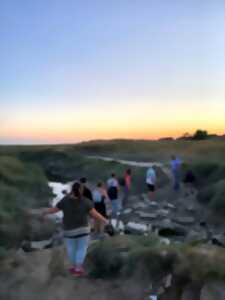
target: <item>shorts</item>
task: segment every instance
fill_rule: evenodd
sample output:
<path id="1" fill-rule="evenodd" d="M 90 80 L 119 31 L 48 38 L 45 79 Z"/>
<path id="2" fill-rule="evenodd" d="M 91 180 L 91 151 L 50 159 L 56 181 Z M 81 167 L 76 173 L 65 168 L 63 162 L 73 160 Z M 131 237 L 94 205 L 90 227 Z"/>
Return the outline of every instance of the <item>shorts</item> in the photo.
<path id="1" fill-rule="evenodd" d="M 147 184 L 148 189 L 150 192 L 154 192 L 155 190 L 155 185 L 151 184 Z"/>
<path id="2" fill-rule="evenodd" d="M 107 217 L 106 211 L 106 207 L 104 202 L 102 201 L 103 202 L 95 203 L 94 206 L 97 212 L 101 214 L 102 216 Z"/>

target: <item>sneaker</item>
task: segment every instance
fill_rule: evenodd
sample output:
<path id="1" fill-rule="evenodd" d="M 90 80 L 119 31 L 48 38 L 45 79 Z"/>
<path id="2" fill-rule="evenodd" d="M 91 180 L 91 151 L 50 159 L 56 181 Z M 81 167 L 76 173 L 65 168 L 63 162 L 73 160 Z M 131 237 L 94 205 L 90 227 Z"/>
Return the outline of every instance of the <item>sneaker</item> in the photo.
<path id="1" fill-rule="evenodd" d="M 77 269 L 73 266 L 74 267 L 71 267 L 67 270 L 72 274 L 74 274 L 76 270 Z"/>
<path id="2" fill-rule="evenodd" d="M 78 267 L 80 268 L 75 268 L 75 272 L 74 270 L 73 275 L 75 275 L 77 277 L 82 277 L 86 275 L 85 270 L 84 271 L 83 267 Z"/>

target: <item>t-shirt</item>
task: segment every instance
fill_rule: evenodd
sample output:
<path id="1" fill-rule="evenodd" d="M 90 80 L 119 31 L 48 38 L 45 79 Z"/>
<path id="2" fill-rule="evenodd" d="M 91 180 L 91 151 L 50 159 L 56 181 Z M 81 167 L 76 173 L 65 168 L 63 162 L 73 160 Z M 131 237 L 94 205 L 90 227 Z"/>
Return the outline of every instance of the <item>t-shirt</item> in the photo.
<path id="1" fill-rule="evenodd" d="M 89 188 L 88 189 L 85 185 L 83 191 L 83 197 L 84 197 L 92 201 L 93 201 L 93 198 L 92 193 Z"/>
<path id="2" fill-rule="evenodd" d="M 146 183 L 148 184 L 155 185 L 156 179 L 156 175 L 154 169 L 150 168 L 147 170 L 146 177 Z"/>
<path id="3" fill-rule="evenodd" d="M 119 187 L 118 180 L 116 178 L 110 177 L 112 178 L 108 179 L 107 184 L 108 188 L 107 190 L 108 196 L 110 200 L 116 200 L 118 197 L 118 185 Z"/>
<path id="4" fill-rule="evenodd" d="M 127 174 L 125 174 L 124 178 L 126 187 L 130 188 L 131 184 L 131 175 Z"/>
<path id="5" fill-rule="evenodd" d="M 66 195 L 62 200 L 57 203 L 56 207 L 62 211 L 63 213 L 63 217 L 64 235 L 67 237 L 77 237 L 89 234 L 90 230 L 89 226 L 88 225 L 88 214 L 93 207 L 94 207 L 92 202 L 88 199 L 87 198 L 83 198 L 79 200 L 70 195 Z"/>
<path id="6" fill-rule="evenodd" d="M 171 160 L 171 169 L 174 171 L 178 171 L 181 165 L 181 160 L 178 158 Z"/>
<path id="7" fill-rule="evenodd" d="M 115 178 L 112 177 L 108 179 L 107 184 L 108 188 L 111 187 L 118 187 L 119 183 L 118 185 L 118 180 Z"/>
<path id="8" fill-rule="evenodd" d="M 95 189 L 97 190 L 94 190 L 93 195 L 93 199 L 94 203 L 101 203 L 102 201 L 102 197 L 103 199 L 102 195 L 99 190 Z"/>

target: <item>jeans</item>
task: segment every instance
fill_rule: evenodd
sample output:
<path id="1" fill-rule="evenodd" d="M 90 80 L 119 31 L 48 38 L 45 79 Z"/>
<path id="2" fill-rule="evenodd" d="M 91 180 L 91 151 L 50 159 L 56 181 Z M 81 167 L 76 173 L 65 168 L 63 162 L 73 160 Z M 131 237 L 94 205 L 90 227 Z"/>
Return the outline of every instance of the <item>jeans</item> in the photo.
<path id="1" fill-rule="evenodd" d="M 82 266 L 82 265 L 84 262 L 87 252 L 89 240 L 89 236 L 87 234 L 86 236 L 75 238 L 65 238 L 65 242 L 67 250 L 68 256 L 71 262 L 74 266 Z"/>
<path id="2" fill-rule="evenodd" d="M 177 170 L 173 170 L 172 172 L 173 174 L 174 182 L 173 186 L 174 190 L 179 190 L 180 188 L 180 172 Z"/>
<path id="3" fill-rule="evenodd" d="M 121 200 L 119 199 L 113 199 L 115 200 L 111 200 L 112 208 L 112 215 L 113 217 L 117 217 L 119 212 L 120 212 L 121 208 Z"/>

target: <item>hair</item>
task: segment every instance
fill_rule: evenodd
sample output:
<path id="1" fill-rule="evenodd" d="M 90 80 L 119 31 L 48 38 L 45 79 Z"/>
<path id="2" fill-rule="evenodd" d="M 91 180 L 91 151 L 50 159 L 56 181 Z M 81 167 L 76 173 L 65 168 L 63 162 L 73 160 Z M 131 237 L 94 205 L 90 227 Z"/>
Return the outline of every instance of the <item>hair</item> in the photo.
<path id="1" fill-rule="evenodd" d="M 102 187 L 103 183 L 102 185 L 102 182 L 98 182 L 97 185 L 97 187 L 100 187 L 98 188 Z"/>
<path id="2" fill-rule="evenodd" d="M 80 183 L 79 182 L 75 182 L 72 186 L 72 190 L 71 191 L 74 197 L 78 198 L 80 199 L 82 194 L 81 193 L 80 189 L 81 187 Z"/>
<path id="3" fill-rule="evenodd" d="M 131 175 L 131 169 L 127 169 L 126 172 L 126 174 Z"/>
<path id="4" fill-rule="evenodd" d="M 111 177 L 115 177 L 115 173 L 111 173 Z"/>
<path id="5" fill-rule="evenodd" d="M 81 179 L 80 177 L 80 183 L 85 184 L 87 182 L 87 178 L 86 177 L 82 177 Z"/>

